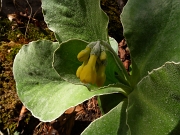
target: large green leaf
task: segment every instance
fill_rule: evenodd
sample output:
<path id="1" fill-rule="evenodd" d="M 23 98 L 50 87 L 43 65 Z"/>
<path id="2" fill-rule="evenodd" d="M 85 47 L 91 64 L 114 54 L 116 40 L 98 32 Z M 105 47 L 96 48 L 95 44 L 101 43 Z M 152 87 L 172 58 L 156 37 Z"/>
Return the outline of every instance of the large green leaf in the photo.
<path id="1" fill-rule="evenodd" d="M 119 103 L 119 104 L 106 114 L 91 123 L 88 128 L 87 128 L 83 131 L 82 135 L 127 135 L 128 129 L 127 125 L 126 124 L 126 114 L 127 100 L 125 100 Z"/>
<path id="2" fill-rule="evenodd" d="M 74 39 L 70 40 L 69 40 L 66 42 L 61 43 L 59 48 L 55 51 L 54 58 L 54 67 L 58 73 L 63 79 L 72 83 L 81 84 L 82 84 L 79 79 L 79 78 L 76 77 L 76 71 L 78 67 L 83 63 L 81 62 L 79 62 L 77 58 L 78 53 L 85 48 L 88 43 L 82 40 Z M 128 84 L 127 83 L 127 81 L 125 80 L 123 71 L 118 67 L 114 57 L 114 53 L 113 55 L 110 50 L 107 50 L 107 58 L 106 75 L 106 79 L 105 86 L 107 86 L 111 84 L 115 84 L 119 82 L 119 79 L 121 79 L 122 83 Z M 97 90 L 97 87 L 96 88 Z"/>
<path id="3" fill-rule="evenodd" d="M 98 97 L 98 106 L 100 107 L 102 115 L 103 114 L 104 114 L 108 112 L 113 108 L 116 106 L 122 101 L 126 98 L 128 98 L 121 93 L 113 93 L 115 94 L 102 95 Z"/>
<path id="4" fill-rule="evenodd" d="M 41 40 L 43 41 L 32 42 L 27 45 L 23 46 L 15 58 L 13 68 L 14 77 L 16 82 L 17 92 L 20 99 L 27 108 L 31 111 L 34 116 L 38 118 L 42 121 L 51 121 L 55 119 L 60 116 L 63 112 L 69 108 L 78 104 L 96 95 L 100 95 L 105 94 L 121 92 L 123 93 L 122 89 L 115 87 L 109 87 L 101 89 L 94 91 L 89 91 L 86 86 L 80 85 L 76 85 L 65 81 L 61 79 L 59 75 L 54 69 L 52 65 L 54 52 L 59 46 L 59 43 L 55 43 L 45 40 Z"/>
<path id="5" fill-rule="evenodd" d="M 100 0 L 68 0 L 50 0 L 52 1 L 47 0 L 43 0 L 42 2 L 42 6 L 45 20 L 48 25 L 48 26 L 55 34 L 59 42 L 74 38 L 82 39 L 90 42 L 95 41 L 99 39 L 107 41 L 108 36 L 107 35 L 108 16 L 101 10 L 100 5 Z"/>
<path id="6" fill-rule="evenodd" d="M 127 122 L 130 128 L 131 134 L 136 135 L 179 135 L 180 133 L 180 85 L 179 81 L 180 77 L 180 63 L 166 63 L 166 64 L 159 68 L 154 70 L 151 72 L 139 82 L 136 88 L 129 96 L 129 102 L 127 111 L 128 117 L 128 118 Z"/>
<path id="7" fill-rule="evenodd" d="M 127 4 L 124 8 L 121 18 L 123 24 L 124 30 L 124 35 L 127 40 L 128 45 L 130 49 L 132 61 L 132 65 L 133 69 L 132 73 L 134 84 L 135 84 L 145 76 L 148 74 L 148 71 L 152 71 L 155 68 L 157 68 L 164 64 L 167 61 L 171 61 L 180 62 L 180 24 L 180 15 L 179 17 L 180 11 L 180 4 L 179 0 L 128 0 Z"/>

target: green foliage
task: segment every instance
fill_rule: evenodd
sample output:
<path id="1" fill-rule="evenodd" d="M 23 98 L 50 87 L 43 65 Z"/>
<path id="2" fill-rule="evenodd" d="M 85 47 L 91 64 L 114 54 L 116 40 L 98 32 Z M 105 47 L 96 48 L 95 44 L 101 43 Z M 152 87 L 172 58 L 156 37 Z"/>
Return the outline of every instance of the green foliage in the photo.
<path id="1" fill-rule="evenodd" d="M 178 24 L 180 20 L 179 14 L 180 10 L 177 5 L 179 5 L 178 0 L 172 2 L 167 0 L 159 1 L 152 0 L 148 1 L 137 1 L 129 0 L 123 12 L 121 17 L 124 29 L 124 35 L 127 41 L 131 53 L 132 63 L 132 76 L 128 75 L 122 63 L 119 59 L 116 53 L 109 44 L 107 36 L 107 30 L 108 18 L 99 6 L 99 1 L 95 0 L 90 2 L 87 0 L 74 0 L 70 2 L 63 0 L 59 1 L 55 0 L 51 1 L 43 0 L 42 5 L 45 19 L 50 29 L 54 31 L 58 42 L 53 42 L 46 40 L 41 40 L 24 45 L 15 58 L 13 69 L 18 94 L 21 100 L 28 109 L 32 111 L 33 115 L 43 121 L 50 121 L 55 119 L 62 114 L 65 110 L 82 102 L 94 96 L 100 95 L 99 100 L 102 111 L 106 114 L 95 121 L 81 134 L 100 134 L 145 135 L 179 134 L 179 121 L 180 109 L 179 98 L 180 92 L 179 88 L 180 68 L 180 49 L 179 42 L 180 28 Z M 82 84 L 76 76 L 76 70 L 81 64 L 77 59 L 78 52 L 85 48 L 87 44 L 94 41 L 100 41 L 100 44 L 106 48 L 107 56 L 108 60 L 106 68 L 106 74 L 107 78 L 103 87 L 99 87 L 89 84 Z"/>
<path id="2" fill-rule="evenodd" d="M 108 23 L 108 18 L 106 14 L 101 10 L 100 9 L 100 2 L 96 0 L 91 1 L 85 0 L 80 1 L 74 0 L 70 1 L 62 0 L 63 1 L 56 0 L 52 0 L 50 3 L 49 0 L 44 0 L 42 3 L 43 12 L 45 17 L 45 20 L 48 25 L 49 28 L 54 32 L 55 32 L 56 37 L 59 42 L 65 41 L 72 38 L 76 38 L 85 40 L 89 42 L 95 41 L 99 39 L 104 40 L 106 41 L 108 37 L 107 34 L 107 29 L 103 29 L 107 27 Z M 50 9 L 58 9 L 54 12 L 49 10 Z"/>
<path id="3" fill-rule="evenodd" d="M 59 42 L 53 42 L 45 40 L 41 40 L 36 42 L 31 42 L 29 45 L 23 46 L 19 53 L 17 55 L 15 59 L 13 67 L 14 77 L 16 81 L 17 86 L 17 90 L 19 97 L 26 107 L 33 112 L 33 115 L 39 118 L 43 121 L 51 121 L 61 115 L 66 110 L 72 106 L 74 106 L 94 96 L 94 95 L 98 95 L 112 93 L 116 92 L 116 93 L 121 91 L 124 92 L 121 88 L 112 87 L 108 87 L 101 90 L 93 91 L 89 91 L 86 86 L 81 85 L 77 85 L 64 80 L 60 78 L 58 72 L 52 66 L 53 59 L 54 55 L 54 51 L 59 47 Z M 68 43 L 71 44 L 72 42 L 76 43 L 83 42 L 78 40 L 74 40 Z M 47 110 L 53 110 L 48 112 Z M 63 43 L 67 45 L 67 43 Z M 48 103 L 47 101 L 48 98 Z"/>
<path id="4" fill-rule="evenodd" d="M 179 24 L 180 20 L 179 15 L 180 11 L 178 8 L 179 3 L 178 0 L 172 1 L 163 0 L 159 1 L 151 0 L 148 2 L 137 2 L 129 1 L 125 7 L 121 17 L 124 28 L 124 36 L 126 37 L 127 41 L 131 54 L 133 64 L 132 73 L 134 84 L 135 84 L 148 74 L 148 72 L 165 64 L 165 62 L 170 61 L 179 62 L 180 58 L 179 51 L 180 53 L 180 46 L 178 45 L 180 42 L 179 35 L 180 37 L 180 27 L 176 24 Z M 137 4 L 137 8 L 131 8 L 134 6 L 136 7 Z"/>
<path id="5" fill-rule="evenodd" d="M 126 114 L 127 100 L 120 102 L 119 104 L 106 114 L 104 115 L 100 118 L 96 120 L 97 121 L 90 124 L 90 128 L 88 128 L 81 134 L 86 135 L 95 135 L 93 134 L 102 135 L 116 135 L 126 134 L 128 128 L 126 124 Z M 104 128 L 105 127 L 107 128 Z"/>
<path id="6" fill-rule="evenodd" d="M 155 134 L 159 135 L 164 134 L 171 134 L 173 128 L 174 129 L 176 130 L 176 134 L 180 134 L 180 131 L 178 131 L 176 126 L 179 125 L 180 107 L 180 92 L 179 87 L 180 89 L 180 84 L 178 83 L 180 74 L 179 69 L 180 71 L 180 63 L 167 62 L 167 63 L 158 69 L 151 72 L 139 82 L 137 86 L 134 90 L 130 95 L 129 98 L 129 102 L 127 110 L 128 112 L 128 117 L 127 122 L 131 128 L 131 133 L 136 134 L 134 135 L 144 134 L 142 135 L 148 134 L 150 135 Z"/>

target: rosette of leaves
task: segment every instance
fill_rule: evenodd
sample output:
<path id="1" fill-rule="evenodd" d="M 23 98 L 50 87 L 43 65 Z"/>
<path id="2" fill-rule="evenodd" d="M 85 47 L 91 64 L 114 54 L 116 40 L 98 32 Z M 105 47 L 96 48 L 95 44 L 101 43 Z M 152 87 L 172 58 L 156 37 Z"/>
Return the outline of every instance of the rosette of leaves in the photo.
<path id="1" fill-rule="evenodd" d="M 146 135 L 179 134 L 180 122 L 180 83 L 178 83 L 180 76 L 180 48 L 179 44 L 180 26 L 178 25 L 180 21 L 179 12 L 180 12 L 178 0 L 172 1 L 164 0 L 157 1 L 153 0 L 147 1 L 137 0 L 139 1 L 129 0 L 123 11 L 121 17 L 123 25 L 125 37 L 131 53 L 132 63 L 132 76 L 128 75 L 117 55 L 110 46 L 107 33 L 108 17 L 101 9 L 99 0 L 75 0 L 71 1 L 61 0 L 42 0 L 42 6 L 45 20 L 49 28 L 54 32 L 58 42 L 53 42 L 45 40 L 35 41 L 23 46 L 17 55 L 14 62 L 13 69 L 17 90 L 19 97 L 23 103 L 32 113 L 36 117 L 43 121 L 51 121 L 62 115 L 65 110 L 82 102 L 94 96 L 100 96 L 99 103 L 104 114 L 102 117 L 92 122 L 86 130 L 81 134 L 95 134 L 99 135 L 110 134 L 114 135 L 119 134 L 124 135 L 128 134 L 137 135 Z M 100 40 L 106 48 L 108 62 L 106 68 L 106 74 L 107 78 L 103 87 L 98 87 L 91 85 L 83 85 L 76 76 L 76 70 L 81 64 L 77 59 L 77 54 L 91 42 Z"/>

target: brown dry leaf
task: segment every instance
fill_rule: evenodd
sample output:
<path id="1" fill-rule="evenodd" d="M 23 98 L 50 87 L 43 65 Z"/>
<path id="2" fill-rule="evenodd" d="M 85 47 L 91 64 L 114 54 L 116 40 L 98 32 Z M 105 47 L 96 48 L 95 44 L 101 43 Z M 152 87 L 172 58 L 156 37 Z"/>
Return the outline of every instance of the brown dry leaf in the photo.
<path id="1" fill-rule="evenodd" d="M 131 64 L 130 55 L 130 51 L 128 47 L 127 48 L 127 44 L 124 38 L 118 45 L 119 48 L 118 53 L 119 57 L 123 63 L 124 66 L 127 71 L 129 72 L 129 68 Z"/>

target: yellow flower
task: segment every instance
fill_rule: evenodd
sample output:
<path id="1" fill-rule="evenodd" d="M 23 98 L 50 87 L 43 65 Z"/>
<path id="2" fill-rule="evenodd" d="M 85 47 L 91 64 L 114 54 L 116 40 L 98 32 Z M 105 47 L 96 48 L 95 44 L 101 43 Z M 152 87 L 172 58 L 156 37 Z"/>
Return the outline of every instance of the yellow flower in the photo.
<path id="1" fill-rule="evenodd" d="M 96 41 L 98 42 L 91 42 L 91 43 L 87 45 L 85 49 L 80 51 L 77 56 L 78 60 L 84 63 L 80 66 L 79 66 L 76 72 L 76 76 L 81 79 L 79 80 L 84 83 L 88 83 L 95 84 L 100 87 L 104 85 L 106 79 L 105 70 L 105 64 L 107 56 L 104 46 L 100 45 L 100 41 Z"/>
<path id="2" fill-rule="evenodd" d="M 97 74 L 96 83 L 98 87 L 103 86 L 104 83 L 106 79 L 105 68 L 105 64 L 100 64 L 98 69 Z"/>
<path id="3" fill-rule="evenodd" d="M 83 68 L 87 63 L 87 61 L 84 61 L 82 65 L 78 67 L 78 68 L 76 72 L 76 75 L 79 79 L 80 75 L 80 74 Z"/>
<path id="4" fill-rule="evenodd" d="M 106 52 L 104 51 L 103 50 L 100 54 L 99 60 L 100 59 L 101 61 L 105 61 L 107 56 Z"/>
<path id="5" fill-rule="evenodd" d="M 89 57 L 91 50 L 91 48 L 90 47 L 86 47 L 85 49 L 80 51 L 77 56 L 77 57 L 80 62 L 87 61 Z"/>
<path id="6" fill-rule="evenodd" d="M 96 55 L 90 55 L 89 61 L 88 62 L 83 68 L 80 74 L 80 78 L 81 82 L 86 83 L 88 83 L 95 84 L 96 80 L 96 75 L 97 77 L 96 72 L 96 68 L 95 68 L 97 57 Z"/>

